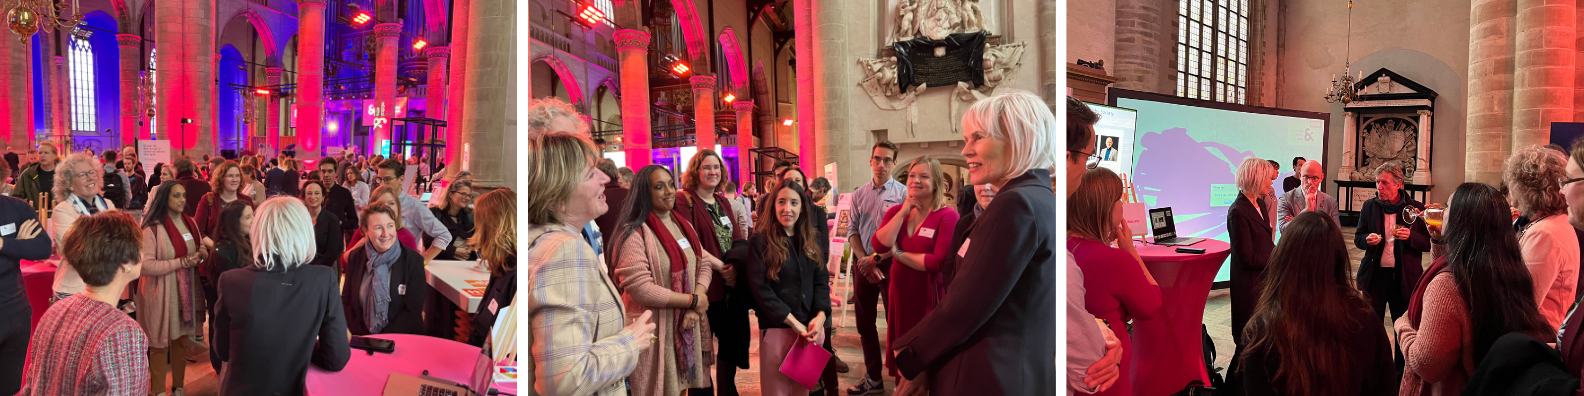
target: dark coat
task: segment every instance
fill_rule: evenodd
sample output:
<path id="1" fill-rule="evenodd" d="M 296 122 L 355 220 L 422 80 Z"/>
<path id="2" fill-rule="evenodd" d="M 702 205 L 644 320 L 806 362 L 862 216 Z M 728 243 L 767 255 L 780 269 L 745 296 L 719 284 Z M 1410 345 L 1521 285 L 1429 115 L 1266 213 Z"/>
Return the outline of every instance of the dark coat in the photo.
<path id="1" fill-rule="evenodd" d="M 1056 201 L 1049 171 L 1035 168 L 1007 182 L 978 220 L 996 227 L 975 227 L 967 241 L 966 255 L 958 259 L 954 283 L 935 308 L 910 331 L 893 342 L 896 366 L 904 377 L 917 379 L 919 374 L 928 373 L 929 393 L 941 395 L 1056 395 L 1056 336 L 1057 307 L 1056 256 L 1061 250 L 1057 244 Z"/>
<path id="2" fill-rule="evenodd" d="M 607 204 L 613 208 L 595 219 L 595 223 L 599 228 L 602 235 L 602 246 L 611 247 L 612 237 L 617 234 L 615 228 L 620 220 L 622 210 L 616 209 L 622 207 L 629 195 L 629 189 L 620 187 L 618 181 L 612 181 L 605 187 L 604 192 Z M 608 258 L 614 255 L 607 255 Z"/>
<path id="3" fill-rule="evenodd" d="M 387 324 L 380 333 L 423 334 L 424 328 L 422 313 L 430 288 L 426 281 L 423 258 L 417 251 L 395 244 L 402 249 L 401 255 L 390 268 L 390 292 L 391 300 L 387 313 Z M 371 334 L 364 319 L 366 315 L 361 294 L 361 285 L 368 273 L 370 258 L 363 244 L 373 242 L 365 240 L 349 249 L 341 258 L 346 276 L 341 299 L 346 312 L 347 326 L 352 335 L 367 335 Z M 401 292 L 404 285 L 405 293 Z"/>
<path id="4" fill-rule="evenodd" d="M 182 172 L 177 174 L 177 182 L 184 186 L 188 204 L 184 208 L 183 215 L 196 217 L 198 206 L 196 198 L 200 198 L 212 192 L 212 187 L 208 182 L 195 177 L 194 172 Z"/>
<path id="5" fill-rule="evenodd" d="M 283 194 L 285 190 L 286 178 L 286 173 L 283 169 L 277 168 L 272 168 L 265 172 L 265 177 L 262 179 L 266 188 L 266 197 L 271 197 Z"/>
<path id="6" fill-rule="evenodd" d="M 473 317 L 474 327 L 467 341 L 470 345 L 482 347 L 484 341 L 490 334 L 500 310 L 512 305 L 517 291 L 516 256 L 508 256 L 505 266 L 508 270 L 500 277 L 491 276 L 477 310 Z"/>
<path id="7" fill-rule="evenodd" d="M 443 210 L 438 208 L 429 208 L 432 215 L 444 225 L 453 238 L 453 243 L 448 246 L 435 258 L 441 260 L 473 260 L 473 254 L 468 257 L 457 257 L 455 241 L 461 241 L 471 239 L 475 232 L 475 221 L 473 209 L 463 208 L 458 212 L 455 220 Z M 422 237 L 423 246 L 428 246 L 433 244 L 434 237 L 426 234 Z M 605 230 L 606 235 L 611 233 Z"/>
<path id="8" fill-rule="evenodd" d="M 721 258 L 724 253 L 716 240 L 714 221 L 703 200 L 690 191 L 678 191 L 674 209 L 677 216 L 690 224 L 702 240 L 698 241 L 704 251 L 717 258 Z M 721 281 L 712 281 L 705 294 L 711 303 L 725 299 L 728 293 L 723 276 L 719 271 L 713 271 L 712 279 Z M 731 207 L 730 202 L 721 193 L 716 193 L 714 197 L 722 212 L 727 219 L 736 219 L 735 213 Z M 728 222 L 732 227 L 731 237 L 733 241 L 746 239 L 746 230 L 735 225 L 733 220 Z"/>
<path id="9" fill-rule="evenodd" d="M 188 206 L 197 206 L 197 213 L 194 219 L 204 234 L 212 236 L 218 234 L 220 220 L 225 204 L 216 192 L 211 192 L 196 200 L 188 200 Z M 239 193 L 234 202 L 239 201 L 256 208 L 258 206 L 247 195 Z"/>
<path id="10" fill-rule="evenodd" d="M 352 230 L 358 228 L 360 220 L 358 217 L 354 199 L 350 190 L 338 183 L 332 183 L 325 197 L 324 210 L 334 215 L 339 219 L 343 230 Z"/>
<path id="11" fill-rule="evenodd" d="M 824 312 L 829 324 L 831 309 L 829 287 L 829 275 L 825 266 L 803 254 L 800 238 L 793 238 L 788 247 L 788 257 L 778 273 L 777 280 L 768 278 L 768 264 L 763 259 L 769 251 L 769 242 L 761 235 L 755 234 L 749 241 L 750 254 L 747 261 L 746 282 L 752 289 L 756 306 L 755 311 L 760 329 L 779 328 L 791 328 L 783 322 L 789 313 L 800 323 L 808 324 L 819 312 Z"/>
<path id="12" fill-rule="evenodd" d="M 305 381 L 309 364 L 330 371 L 341 371 L 351 357 L 347 335 L 347 322 L 341 299 L 337 298 L 337 279 L 329 268 L 305 265 L 289 270 L 278 265 L 269 271 L 253 266 L 223 273 L 220 277 L 219 296 L 213 322 L 215 356 L 226 362 L 220 381 L 220 395 L 302 395 L 305 391 Z"/>
<path id="13" fill-rule="evenodd" d="M 959 191 L 957 197 L 957 210 L 960 216 L 952 235 L 953 235 L 950 253 L 941 261 L 941 268 L 943 283 L 943 288 L 949 289 L 950 284 L 956 272 L 957 251 L 966 240 L 973 230 L 973 224 L 977 218 L 974 209 L 977 205 L 977 199 L 972 185 L 965 185 Z"/>
<path id="14" fill-rule="evenodd" d="M 341 220 L 327 209 L 321 209 L 313 226 L 316 251 L 316 256 L 311 260 L 310 264 L 334 268 L 339 275 L 341 268 L 337 263 L 339 256 L 345 252 L 345 244 Z"/>
<path id="15" fill-rule="evenodd" d="M 1232 254 L 1230 262 L 1232 313 L 1234 340 L 1242 340 L 1243 328 L 1255 310 L 1257 301 L 1263 290 L 1265 271 L 1274 248 L 1273 231 L 1269 218 L 1276 213 L 1262 212 L 1258 209 L 1266 206 L 1263 198 L 1256 202 L 1251 202 L 1246 195 L 1239 193 L 1236 199 L 1227 212 L 1227 227 Z"/>
<path id="16" fill-rule="evenodd" d="M 1364 202 L 1360 215 L 1355 238 L 1355 244 L 1358 249 L 1366 251 L 1358 270 L 1356 286 L 1362 290 L 1368 289 L 1375 273 L 1380 269 L 1381 257 L 1385 248 L 1385 243 L 1372 246 L 1367 243 L 1367 236 L 1372 233 L 1384 236 L 1389 233 L 1382 228 L 1385 214 L 1384 204 L 1377 197 Z M 1428 231 L 1423 221 L 1417 221 L 1410 227 L 1410 239 L 1394 241 L 1395 267 L 1401 270 L 1401 290 L 1405 297 L 1410 296 L 1416 288 L 1423 271 L 1422 257 L 1424 252 L 1430 251 L 1431 243 Z M 1423 210 L 1424 204 L 1402 195 L 1401 199 L 1408 201 L 1404 204 Z M 1406 224 L 1400 213 L 1397 224 Z"/>
<path id="17" fill-rule="evenodd" d="M 1574 371 L 1569 371 L 1557 353 L 1543 341 L 1522 332 L 1511 332 L 1497 339 L 1478 366 L 1464 389 L 1462 395 L 1497 395 L 1518 396 L 1541 395 L 1575 395 L 1581 382 Z"/>

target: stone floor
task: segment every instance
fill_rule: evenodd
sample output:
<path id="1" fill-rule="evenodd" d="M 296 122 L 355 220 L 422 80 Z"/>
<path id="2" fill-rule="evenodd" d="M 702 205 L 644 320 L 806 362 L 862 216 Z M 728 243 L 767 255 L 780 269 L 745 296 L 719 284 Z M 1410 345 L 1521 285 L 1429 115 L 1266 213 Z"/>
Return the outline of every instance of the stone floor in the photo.
<path id="1" fill-rule="evenodd" d="M 1223 375 L 1233 356 L 1235 345 L 1231 334 L 1230 289 L 1211 290 L 1207 300 L 1203 322 L 1207 327 L 1208 332 L 1214 343 L 1217 352 L 1215 366 L 1222 369 Z M 1362 250 L 1357 249 L 1353 243 L 1356 227 L 1343 227 L 1344 241 L 1348 248 L 1353 266 L 1352 273 L 1356 274 L 1358 266 L 1362 259 L 1364 254 Z M 1383 331 L 1393 335 L 1390 319 L 1383 315 L 1382 319 Z M 1389 337 L 1395 348 L 1395 335 Z M 1429 265 L 1427 261 L 1421 265 Z"/>

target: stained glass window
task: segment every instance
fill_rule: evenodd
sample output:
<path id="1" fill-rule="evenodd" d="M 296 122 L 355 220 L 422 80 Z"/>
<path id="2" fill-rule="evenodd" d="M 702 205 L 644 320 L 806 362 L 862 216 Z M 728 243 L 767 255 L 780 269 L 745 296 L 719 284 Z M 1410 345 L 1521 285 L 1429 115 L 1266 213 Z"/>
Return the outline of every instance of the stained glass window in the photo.
<path id="1" fill-rule="evenodd" d="M 1176 95 L 1184 97 L 1244 104 L 1247 85 L 1249 0 L 1182 0 L 1179 4 L 1179 26 L 1177 42 L 1178 58 Z"/>
<path id="2" fill-rule="evenodd" d="M 71 122 L 73 130 L 82 131 L 96 131 L 95 97 L 94 58 L 90 41 L 73 36 L 70 43 L 69 60 L 69 74 L 71 81 Z"/>

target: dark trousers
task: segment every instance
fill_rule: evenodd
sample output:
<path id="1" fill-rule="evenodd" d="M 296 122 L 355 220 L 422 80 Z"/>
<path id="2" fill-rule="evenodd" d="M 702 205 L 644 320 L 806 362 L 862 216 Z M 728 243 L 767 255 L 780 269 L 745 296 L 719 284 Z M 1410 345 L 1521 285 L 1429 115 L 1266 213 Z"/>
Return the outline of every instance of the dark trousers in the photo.
<path id="1" fill-rule="evenodd" d="M 1403 291 L 1401 271 L 1398 267 L 1391 268 L 1376 268 L 1370 284 L 1365 286 L 1364 295 L 1371 305 L 1377 318 L 1383 317 L 1386 313 L 1388 304 L 1390 305 L 1391 318 L 1393 323 L 1404 315 L 1409 303 L 1408 291 Z M 1399 348 L 1394 348 L 1394 361 L 1400 377 L 1406 364 Z M 1419 265 L 1417 262 L 1410 265 Z M 1395 338 L 1395 333 L 1390 335 Z"/>
<path id="2" fill-rule="evenodd" d="M 16 313 L 15 320 L 7 320 L 0 324 L 0 394 L 11 395 L 19 392 L 22 384 L 23 371 L 30 339 L 31 319 L 31 308 L 24 304 Z"/>
<path id="3" fill-rule="evenodd" d="M 750 301 L 745 304 L 752 304 L 750 296 L 744 296 L 746 283 L 738 283 L 736 288 L 729 289 L 727 298 L 710 304 L 707 315 L 711 328 L 718 341 L 717 359 L 716 363 L 715 394 L 721 396 L 735 396 L 739 394 L 735 384 L 737 370 L 749 368 L 749 353 L 751 338 L 748 314 L 748 305 L 744 305 L 745 298 Z"/>
<path id="4" fill-rule="evenodd" d="M 885 351 L 881 346 L 881 340 L 877 331 L 876 321 L 878 314 L 877 303 L 885 302 L 888 307 L 888 291 L 889 277 L 876 283 L 869 282 L 863 275 L 854 274 L 855 306 L 857 325 L 857 331 L 860 337 L 864 358 L 865 372 L 869 379 L 883 382 L 884 361 L 882 356 Z"/>

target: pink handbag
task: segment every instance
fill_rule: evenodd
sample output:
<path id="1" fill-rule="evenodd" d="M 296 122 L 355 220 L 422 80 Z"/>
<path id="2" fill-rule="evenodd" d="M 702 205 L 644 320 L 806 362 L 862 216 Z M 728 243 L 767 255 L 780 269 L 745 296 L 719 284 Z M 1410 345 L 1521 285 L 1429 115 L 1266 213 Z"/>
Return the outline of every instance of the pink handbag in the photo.
<path id="1" fill-rule="evenodd" d="M 815 389 L 826 364 L 831 360 L 832 354 L 821 346 L 811 344 L 804 338 L 798 337 L 779 368 L 780 372 L 797 382 L 807 389 Z"/>

